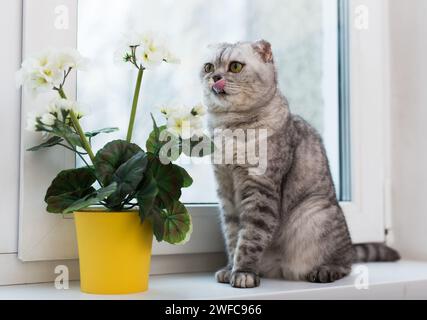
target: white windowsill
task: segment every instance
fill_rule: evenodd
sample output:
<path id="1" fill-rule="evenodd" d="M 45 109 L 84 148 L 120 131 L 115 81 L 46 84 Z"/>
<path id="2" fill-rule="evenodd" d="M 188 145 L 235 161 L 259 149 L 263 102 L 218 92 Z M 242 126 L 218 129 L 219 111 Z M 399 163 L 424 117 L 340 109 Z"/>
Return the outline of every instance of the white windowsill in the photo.
<path id="1" fill-rule="evenodd" d="M 263 279 L 261 287 L 254 289 L 234 289 L 227 285 L 215 283 L 212 274 L 188 274 L 152 276 L 150 280 L 150 289 L 146 293 L 118 296 L 99 296 L 80 293 L 78 282 L 72 282 L 69 290 L 55 290 L 53 283 L 41 284 L 8 286 L 0 287 L 0 299 L 53 299 L 57 300 L 68 299 L 139 299 L 144 300 L 157 299 L 202 299 L 211 300 L 222 299 L 226 300 L 233 299 L 427 299 L 427 262 L 402 261 L 398 263 L 385 263 L 367 264 L 369 272 L 370 286 L 368 290 L 357 290 L 354 285 L 358 275 L 354 274 L 333 284 L 315 284 L 300 282 L 290 282 L 275 280 Z M 352 270 L 357 271 L 357 265 Z"/>

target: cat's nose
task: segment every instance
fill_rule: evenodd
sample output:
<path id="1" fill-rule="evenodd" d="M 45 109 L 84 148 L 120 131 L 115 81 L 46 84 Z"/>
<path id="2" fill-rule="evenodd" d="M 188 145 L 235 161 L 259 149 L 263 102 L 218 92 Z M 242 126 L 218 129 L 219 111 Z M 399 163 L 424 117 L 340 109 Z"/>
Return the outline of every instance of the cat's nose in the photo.
<path id="1" fill-rule="evenodd" d="M 222 76 L 220 75 L 215 75 L 211 78 L 213 79 L 215 83 L 221 80 L 222 80 Z"/>

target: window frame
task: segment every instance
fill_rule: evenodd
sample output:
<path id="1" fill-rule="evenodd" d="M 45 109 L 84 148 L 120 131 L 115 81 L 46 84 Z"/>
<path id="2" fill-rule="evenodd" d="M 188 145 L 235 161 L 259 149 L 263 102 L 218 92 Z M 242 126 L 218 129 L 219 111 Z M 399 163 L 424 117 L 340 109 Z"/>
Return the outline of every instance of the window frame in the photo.
<path id="1" fill-rule="evenodd" d="M 21 60 L 21 42 L 20 37 L 22 25 L 21 19 L 22 5 L 22 1 L 10 0 L 0 2 L 0 19 L 2 28 L 0 31 L 0 37 L 3 41 L 4 50 L 0 53 L 0 61 L 1 77 L 0 96 L 2 100 L 0 124 L 0 134 L 4 138 L 2 142 L 2 149 L 4 154 L 7 155 L 0 158 L 0 163 L 3 170 L 2 179 L 2 193 L 0 197 L 0 254 L 12 253 L 17 251 L 18 227 L 18 214 L 19 182 L 19 163 L 20 123 L 20 95 L 13 80 L 16 69 L 18 68 Z"/>
<path id="2" fill-rule="evenodd" d="M 369 242 L 386 242 L 386 232 L 392 227 L 389 222 L 390 210 L 390 201 L 389 197 L 390 189 L 390 115 L 389 38 L 389 13 L 387 0 L 372 1 L 360 0 L 349 0 L 348 4 L 349 20 L 349 98 L 350 108 L 349 112 L 351 155 L 351 186 L 352 200 L 341 204 L 347 220 L 354 243 Z M 368 8 L 368 29 L 358 29 L 356 17 L 360 8 Z"/>
<path id="3" fill-rule="evenodd" d="M 366 0 L 349 0 L 350 23 L 349 34 L 350 70 L 349 88 L 351 145 L 352 201 L 341 203 L 347 219 L 354 242 L 384 241 L 386 228 L 385 219 L 389 212 L 388 185 L 389 157 L 389 118 L 388 9 L 387 0 L 369 1 L 370 14 L 376 18 L 370 20 L 370 31 L 353 28 L 355 21 L 354 13 L 357 6 L 366 5 Z M 77 250 L 72 219 L 46 214 L 42 201 L 45 189 L 58 170 L 68 168 L 75 162 L 72 154 L 66 154 L 61 150 L 51 150 L 48 155 L 35 155 L 24 151 L 34 141 L 34 135 L 22 131 L 21 148 L 21 169 L 19 215 L 19 241 L 18 256 L 21 261 L 45 261 L 77 258 Z M 42 2 L 23 0 L 23 59 L 29 54 L 55 43 L 56 46 L 75 46 L 77 42 L 77 10 L 78 0 L 46 0 Z M 177 258 L 163 270 L 166 274 L 172 272 L 192 271 L 188 264 L 177 262 L 179 257 L 184 261 L 192 255 L 205 254 L 218 257 L 218 253 L 223 251 L 222 238 L 218 217 L 219 211 L 217 205 L 190 205 L 189 210 L 194 220 L 194 234 L 189 244 L 185 246 L 170 246 L 162 244 L 153 244 L 153 259 L 171 257 Z M 53 13 L 53 8 L 59 5 L 66 5 L 70 13 L 70 28 L 66 30 L 56 30 L 46 22 Z M 28 110 L 43 106 L 43 101 L 34 102 L 23 92 L 21 110 L 23 124 Z M 67 89 L 75 95 L 76 87 L 76 78 L 72 78 Z M 41 218 L 46 226 L 40 230 L 32 227 Z M 178 264 L 186 266 L 183 270 L 176 267 Z"/>

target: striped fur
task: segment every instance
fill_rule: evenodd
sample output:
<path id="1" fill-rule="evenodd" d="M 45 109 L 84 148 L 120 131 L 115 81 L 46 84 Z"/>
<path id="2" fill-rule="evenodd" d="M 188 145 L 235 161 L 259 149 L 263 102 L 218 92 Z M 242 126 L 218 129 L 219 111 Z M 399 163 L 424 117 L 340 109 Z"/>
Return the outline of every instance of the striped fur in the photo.
<path id="1" fill-rule="evenodd" d="M 266 41 L 254 43 L 221 44 L 214 47 L 214 53 L 205 61 L 214 64 L 215 72 L 208 74 L 202 70 L 201 75 L 204 91 L 204 101 L 209 111 L 209 126 L 213 135 L 216 129 L 268 129 L 267 168 L 262 175 L 251 175 L 252 164 L 216 164 L 214 168 L 222 207 L 222 223 L 229 261 L 227 266 L 216 274 L 217 281 L 241 288 L 251 288 L 259 285 L 261 276 L 316 282 L 332 282 L 349 274 L 353 261 L 395 261 L 398 257 L 397 253 L 383 245 L 361 245 L 353 246 L 343 212 L 338 203 L 325 149 L 320 136 L 306 121 L 290 112 L 287 101 L 278 88 L 276 73 L 270 46 Z M 226 79 L 225 94 L 220 95 L 212 91 L 212 80 L 214 76 Z M 238 75 L 227 71 L 231 61 L 239 61 L 246 65 Z"/>
<path id="2" fill-rule="evenodd" d="M 381 243 L 369 243 L 367 244 L 357 244 L 353 245 L 355 252 L 354 262 L 394 262 L 400 260 L 400 256 L 397 251 Z"/>

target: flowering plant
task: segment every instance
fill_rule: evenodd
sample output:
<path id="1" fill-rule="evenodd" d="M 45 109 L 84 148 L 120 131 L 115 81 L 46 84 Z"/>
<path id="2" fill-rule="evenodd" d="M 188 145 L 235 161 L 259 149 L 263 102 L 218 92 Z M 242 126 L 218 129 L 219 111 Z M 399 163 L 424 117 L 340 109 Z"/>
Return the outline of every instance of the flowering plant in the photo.
<path id="1" fill-rule="evenodd" d="M 127 133 L 126 140 L 115 140 L 108 143 L 95 154 L 92 149 L 91 141 L 97 136 L 117 131 L 118 128 L 109 127 L 92 131 L 84 131 L 79 120 L 85 116 L 77 102 L 68 98 L 65 91 L 66 79 L 73 70 L 83 69 L 87 62 L 75 49 L 48 49 L 25 60 L 17 74 L 18 83 L 35 95 L 51 90 L 57 93 L 58 97 L 52 100 L 44 114 L 29 116 L 27 129 L 43 133 L 45 142 L 28 150 L 35 151 L 53 147 L 62 147 L 75 153 L 85 163 L 84 167 L 65 170 L 59 173 L 52 182 L 46 193 L 47 211 L 51 213 L 68 214 L 96 205 L 102 205 L 110 211 L 124 211 L 137 208 L 142 221 L 148 219 L 152 223 L 154 235 L 158 241 L 166 241 L 174 244 L 183 243 L 188 239 L 192 229 L 191 218 L 185 206 L 179 201 L 182 188 L 190 187 L 193 181 L 184 168 L 172 163 L 183 153 L 189 156 L 203 157 L 213 151 L 210 140 L 203 135 L 202 118 L 205 112 L 202 106 L 187 107 L 161 108 L 166 124 L 159 126 L 152 114 L 153 130 L 146 143 L 145 150 L 131 141 L 134 127 L 143 74 L 145 70 L 157 66 L 163 62 L 172 63 L 178 62 L 166 47 L 148 34 L 134 34 L 126 42 L 122 49 L 115 55 L 121 55 L 123 61 L 137 69 L 138 73 Z"/>

